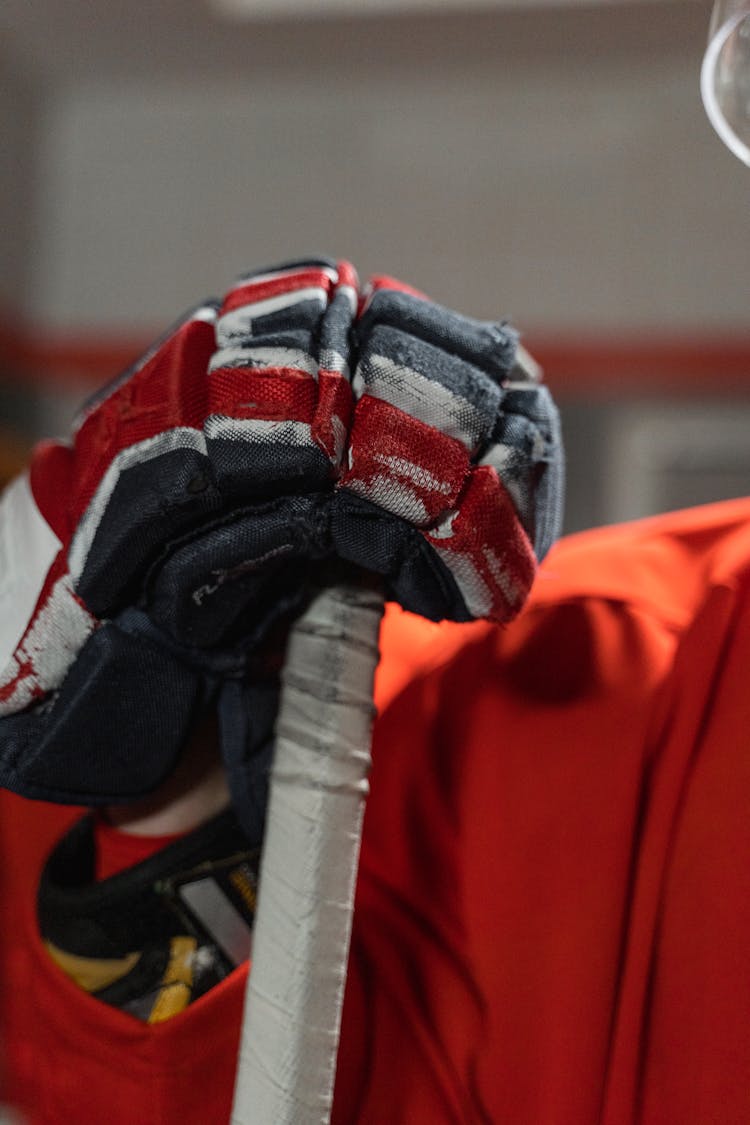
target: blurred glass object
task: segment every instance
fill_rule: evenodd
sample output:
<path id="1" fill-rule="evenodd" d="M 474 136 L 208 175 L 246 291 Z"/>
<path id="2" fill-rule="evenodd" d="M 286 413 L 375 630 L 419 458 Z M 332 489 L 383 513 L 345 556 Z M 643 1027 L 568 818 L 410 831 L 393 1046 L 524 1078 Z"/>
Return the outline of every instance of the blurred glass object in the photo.
<path id="1" fill-rule="evenodd" d="M 703 62 L 701 76 L 701 92 L 705 108 L 711 123 L 728 148 L 746 164 L 750 166 L 750 0 L 716 0 L 711 19 L 708 44 Z"/>

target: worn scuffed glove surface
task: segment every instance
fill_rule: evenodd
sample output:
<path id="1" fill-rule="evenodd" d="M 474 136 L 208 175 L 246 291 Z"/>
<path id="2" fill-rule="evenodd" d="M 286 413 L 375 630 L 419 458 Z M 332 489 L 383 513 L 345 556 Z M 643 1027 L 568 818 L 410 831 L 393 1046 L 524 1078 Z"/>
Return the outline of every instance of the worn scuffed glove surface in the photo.
<path id="1" fill-rule="evenodd" d="M 504 623 L 518 613 L 528 593 L 537 566 L 559 531 L 562 488 L 562 456 L 557 412 L 545 387 L 533 383 L 515 363 L 518 339 L 510 327 L 473 320 L 436 305 L 391 278 L 375 278 L 356 324 L 357 358 L 354 387 L 357 400 L 348 448 L 349 463 L 338 488 L 369 501 L 378 517 L 392 517 L 377 536 L 358 540 L 372 549 L 372 556 L 354 554 L 354 562 L 389 575 L 393 595 L 404 607 L 428 617 L 465 621 L 481 617 Z M 402 540 L 397 562 L 378 560 L 396 536 Z"/>
<path id="2" fill-rule="evenodd" d="M 27 472 L 0 499 L 0 784 L 33 797 L 91 804 L 133 799 L 167 776 L 199 711 L 218 700 L 223 747 L 235 800 L 255 835 L 262 820 L 264 779 L 278 689 L 257 656 L 277 623 L 290 620 L 306 600 L 311 575 L 337 558 L 383 576 L 388 596 L 428 618 L 509 620 L 522 607 L 535 567 L 559 529 L 562 464 L 557 416 L 547 392 L 514 367 L 517 338 L 510 328 L 459 317 L 390 278 L 377 278 L 362 296 L 352 266 L 318 259 L 284 266 L 242 279 L 221 302 L 206 302 L 181 322 L 137 364 L 86 406 L 70 442 L 40 445 Z"/>

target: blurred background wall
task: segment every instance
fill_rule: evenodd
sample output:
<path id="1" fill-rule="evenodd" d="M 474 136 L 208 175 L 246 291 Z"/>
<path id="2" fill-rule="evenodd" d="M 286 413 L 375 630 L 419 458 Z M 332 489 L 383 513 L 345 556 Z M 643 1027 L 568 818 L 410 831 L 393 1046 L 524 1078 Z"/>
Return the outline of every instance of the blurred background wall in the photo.
<path id="1" fill-rule="evenodd" d="M 0 475 L 38 433 L 64 429 L 76 400 L 123 365 L 186 306 L 225 288 L 240 270 L 311 252 L 350 257 L 364 275 L 376 269 L 402 275 L 440 301 L 478 316 L 514 319 L 561 402 L 569 452 L 568 529 L 750 491 L 750 319 L 750 173 L 723 149 L 704 117 L 697 83 L 711 5 L 700 0 L 543 3 L 406 0 L 395 8 L 376 0 L 339 0 L 331 14 L 313 0 L 247 1 L 250 19 L 228 20 L 207 0 L 163 0 L 97 5 L 78 0 L 6 0 L 0 38 L 0 265 Z"/>

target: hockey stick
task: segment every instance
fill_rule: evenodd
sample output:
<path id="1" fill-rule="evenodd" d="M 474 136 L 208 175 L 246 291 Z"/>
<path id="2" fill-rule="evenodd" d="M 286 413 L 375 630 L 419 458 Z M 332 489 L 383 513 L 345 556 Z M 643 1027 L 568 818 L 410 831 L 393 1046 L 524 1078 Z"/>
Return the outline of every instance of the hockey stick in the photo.
<path id="1" fill-rule="evenodd" d="M 364 808 L 368 790 L 371 730 L 374 714 L 372 694 L 383 600 L 379 591 L 354 580 L 321 590 L 291 630 L 284 671 L 253 947 L 252 966 L 247 989 L 232 1120 L 233 1125 L 326 1125 L 330 1118 Z"/>

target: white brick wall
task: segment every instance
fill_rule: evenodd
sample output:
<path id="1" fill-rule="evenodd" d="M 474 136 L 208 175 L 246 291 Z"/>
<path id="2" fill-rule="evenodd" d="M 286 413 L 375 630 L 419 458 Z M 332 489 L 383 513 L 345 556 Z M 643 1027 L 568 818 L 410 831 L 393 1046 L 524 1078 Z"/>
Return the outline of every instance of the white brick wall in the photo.
<path id="1" fill-rule="evenodd" d="M 612 12 L 629 36 L 602 35 L 602 19 L 540 18 L 538 35 L 504 51 L 502 18 L 476 26 L 488 29 L 486 46 L 472 23 L 456 47 L 436 39 L 415 54 L 408 36 L 419 24 L 372 25 L 372 58 L 359 31 L 356 51 L 346 50 L 347 27 L 330 24 L 331 66 L 319 51 L 329 39 L 318 29 L 305 67 L 305 29 L 289 28 L 289 68 L 278 37 L 242 77 L 234 64 L 223 79 L 215 67 L 195 71 L 193 78 L 104 75 L 59 85 L 42 113 L 39 173 L 31 193 L 33 213 L 31 314 L 49 327 L 159 326 L 192 300 L 224 286 L 243 267 L 311 251 L 347 254 L 362 268 L 401 273 L 444 301 L 487 316 L 508 313 L 523 325 L 543 331 L 747 328 L 747 294 L 750 290 L 750 174 L 723 150 L 704 118 L 697 88 L 703 32 L 671 44 L 664 17 L 651 40 L 650 4 L 642 6 L 643 39 L 632 36 L 633 18 Z M 695 5 L 685 5 L 695 29 Z"/>

